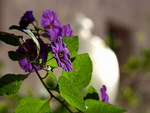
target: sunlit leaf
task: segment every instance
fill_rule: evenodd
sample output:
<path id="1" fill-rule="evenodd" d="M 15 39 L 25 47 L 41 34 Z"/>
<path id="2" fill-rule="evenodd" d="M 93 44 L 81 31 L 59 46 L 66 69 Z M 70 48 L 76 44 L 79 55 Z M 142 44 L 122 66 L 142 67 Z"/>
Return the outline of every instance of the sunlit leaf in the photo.
<path id="1" fill-rule="evenodd" d="M 60 95 L 71 105 L 77 108 L 82 111 L 86 110 L 85 109 L 85 105 L 82 94 L 81 93 L 78 88 L 77 86 L 76 88 L 76 86 L 72 84 L 73 83 L 69 81 L 66 77 L 62 76 L 61 76 L 58 81 L 59 85 L 59 87 Z"/>
<path id="2" fill-rule="evenodd" d="M 52 113 L 49 103 L 49 100 L 43 100 L 35 98 L 27 97 L 25 98 L 23 98 L 20 102 L 18 106 L 16 108 L 14 112 L 15 113 Z"/>
<path id="3" fill-rule="evenodd" d="M 71 58 L 77 57 L 76 56 L 78 52 L 79 44 L 78 37 L 76 36 L 74 37 L 62 37 L 64 42 L 65 42 L 66 46 L 68 49 L 71 55 Z"/>
<path id="4" fill-rule="evenodd" d="M 56 59 L 54 58 L 51 52 L 49 52 L 47 58 L 47 60 L 46 65 L 52 67 L 53 68 L 57 68 L 58 66 Z"/>
<path id="5" fill-rule="evenodd" d="M 90 99 L 88 99 L 85 101 L 87 109 L 86 110 L 84 113 L 123 113 L 127 111 L 125 110 L 124 110 L 114 105 L 103 102 L 96 100 Z"/>
<path id="6" fill-rule="evenodd" d="M 66 77 L 70 81 L 81 90 L 86 87 L 89 83 L 91 79 L 92 73 L 92 63 L 90 58 L 88 54 L 80 54 L 82 55 L 78 55 L 72 64 L 73 66 L 73 71 L 71 72 L 67 72 L 63 71 L 62 75 Z"/>

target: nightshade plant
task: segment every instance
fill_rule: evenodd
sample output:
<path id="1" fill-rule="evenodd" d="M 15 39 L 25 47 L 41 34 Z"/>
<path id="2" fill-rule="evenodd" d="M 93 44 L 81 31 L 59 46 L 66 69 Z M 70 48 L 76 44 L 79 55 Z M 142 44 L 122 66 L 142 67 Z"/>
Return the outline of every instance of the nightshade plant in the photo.
<path id="1" fill-rule="evenodd" d="M 70 24 L 62 26 L 60 21 L 59 21 L 56 13 L 50 10 L 43 11 L 43 14 L 41 20 L 41 25 L 39 26 L 37 21 L 34 16 L 32 11 L 28 11 L 22 16 L 18 26 L 17 25 L 13 25 L 8 29 L 13 30 L 18 30 L 26 34 L 27 38 L 26 40 L 23 36 L 8 33 L 4 32 L 0 32 L 0 40 L 10 45 L 17 47 L 15 51 L 9 51 L 8 54 L 11 60 L 18 61 L 20 66 L 27 74 L 9 74 L 5 75 L 0 78 L 0 96 L 6 95 L 10 95 L 15 93 L 19 91 L 20 86 L 25 79 L 29 78 L 31 73 L 35 73 L 42 83 L 44 87 L 51 97 L 45 100 L 31 97 L 26 97 L 21 100 L 15 109 L 13 113 L 122 113 L 126 111 L 116 106 L 109 103 L 109 98 L 106 91 L 106 86 L 103 86 L 100 91 L 102 97 L 100 100 L 97 92 L 93 86 L 86 88 L 89 84 L 91 79 L 92 73 L 92 63 L 88 54 L 86 53 L 78 55 L 78 50 L 79 46 L 78 37 L 74 35 Z M 50 103 L 52 98 L 60 103 L 62 108 L 60 112 L 58 109 L 51 108 Z M 45 82 L 45 79 L 50 76 L 53 78 L 57 84 L 54 88 L 50 86 Z M 63 69 L 62 74 L 58 79 L 53 72 L 54 69 L 60 67 Z M 44 70 L 46 73 L 45 77 L 39 73 L 40 70 Z M 54 91 L 59 94 L 55 95 Z"/>

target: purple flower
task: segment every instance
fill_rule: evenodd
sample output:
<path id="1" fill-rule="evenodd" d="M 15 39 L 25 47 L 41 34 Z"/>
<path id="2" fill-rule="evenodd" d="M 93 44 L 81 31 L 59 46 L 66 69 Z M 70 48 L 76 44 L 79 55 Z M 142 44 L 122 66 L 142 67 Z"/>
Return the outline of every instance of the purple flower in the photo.
<path id="1" fill-rule="evenodd" d="M 70 60 L 70 54 L 67 48 L 66 47 L 65 43 L 63 42 L 61 37 L 58 37 L 56 40 L 56 42 L 52 42 L 51 45 L 52 49 L 52 53 L 56 60 L 59 66 L 61 67 L 66 71 L 72 71 L 73 69 L 72 68 L 72 64 Z"/>
<path id="2" fill-rule="evenodd" d="M 33 67 L 32 69 L 32 64 L 26 59 L 28 58 L 25 58 L 19 61 L 19 63 L 20 67 L 26 72 L 34 72 Z M 41 68 L 36 65 L 34 65 L 37 70 L 41 70 L 39 69 Z"/>
<path id="3" fill-rule="evenodd" d="M 37 54 L 36 46 L 32 39 L 27 39 L 25 43 L 17 49 L 17 53 L 18 52 L 25 56 L 25 58 L 19 61 L 19 64 L 22 69 L 26 72 L 32 72 L 34 71 L 32 67 L 32 64 L 29 62 L 32 61 L 36 58 Z M 43 41 L 39 39 L 38 42 L 39 40 L 40 46 L 40 53 L 37 60 L 41 59 L 45 62 L 46 62 L 47 56 L 47 51 L 48 47 Z M 34 61 L 35 65 L 34 63 L 35 68 L 38 70 L 40 70 L 40 67 L 36 65 L 35 64 L 37 63 L 38 62 Z"/>
<path id="4" fill-rule="evenodd" d="M 106 94 L 106 90 L 107 90 L 105 85 L 104 84 L 100 90 L 102 99 L 101 101 L 105 102 L 110 104 L 109 99 L 109 97 L 107 93 Z"/>
<path id="5" fill-rule="evenodd" d="M 50 37 L 50 41 L 54 40 L 58 37 L 59 31 L 60 27 L 61 29 L 61 24 L 59 20 L 57 18 L 56 12 L 55 14 L 53 11 L 49 10 L 45 10 L 43 13 L 41 23 L 41 25 L 44 29 L 48 31 L 47 33 Z"/>
<path id="6" fill-rule="evenodd" d="M 26 11 L 25 13 L 21 18 L 20 22 L 19 23 L 21 28 L 25 29 L 29 24 L 35 20 L 34 15 L 33 17 L 32 11 Z"/>
<path id="7" fill-rule="evenodd" d="M 64 36 L 74 36 L 73 33 L 73 32 L 70 25 L 68 25 L 70 24 L 66 25 L 61 28 L 61 34 L 62 38 Z"/>

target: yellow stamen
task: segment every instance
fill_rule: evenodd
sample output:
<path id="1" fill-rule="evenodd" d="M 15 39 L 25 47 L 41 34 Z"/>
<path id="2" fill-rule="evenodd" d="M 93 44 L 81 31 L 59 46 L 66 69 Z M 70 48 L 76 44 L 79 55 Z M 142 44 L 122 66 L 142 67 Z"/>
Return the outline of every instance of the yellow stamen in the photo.
<path id="1" fill-rule="evenodd" d="M 49 28 L 53 28 L 52 24 L 51 26 L 50 24 Z"/>
<path id="2" fill-rule="evenodd" d="M 58 57 L 62 58 L 64 55 L 62 53 L 58 53 Z"/>
<path id="3" fill-rule="evenodd" d="M 24 21 L 28 21 L 28 18 L 24 18 Z"/>

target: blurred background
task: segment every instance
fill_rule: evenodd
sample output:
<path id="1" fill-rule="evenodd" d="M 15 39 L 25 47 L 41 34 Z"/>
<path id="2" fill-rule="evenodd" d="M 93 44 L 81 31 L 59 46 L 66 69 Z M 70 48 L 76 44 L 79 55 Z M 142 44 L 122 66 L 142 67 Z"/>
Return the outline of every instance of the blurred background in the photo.
<path id="1" fill-rule="evenodd" d="M 87 26 L 89 25 L 89 32 L 88 32 L 86 32 L 88 37 L 90 32 L 104 41 L 107 46 L 116 54 L 119 63 L 120 75 L 119 84 L 119 88 L 116 99 L 114 103 L 119 106 L 128 110 L 128 113 L 150 113 L 150 89 L 149 91 L 150 83 L 150 43 L 149 45 L 150 37 L 150 0 L 73 0 L 10 0 L 0 0 L 0 31 L 10 32 L 14 33 L 14 31 L 9 31 L 8 28 L 12 25 L 18 25 L 21 16 L 28 10 L 32 10 L 34 14 L 36 19 L 40 22 L 43 10 L 51 9 L 58 14 L 58 18 L 64 25 L 71 24 L 75 35 L 79 35 L 77 34 L 80 33 L 80 18 L 88 18 L 91 23 L 90 25 L 87 22 Z M 21 87 L 20 92 L 22 95 L 18 94 L 14 95 L 4 98 L 0 97 L 0 113 L 9 113 L 13 112 L 8 108 L 12 108 L 17 104 L 19 99 L 23 96 L 38 96 L 37 91 L 42 95 L 43 90 L 41 90 L 42 85 L 40 83 L 37 77 L 33 74 L 30 78 L 26 80 Z M 8 73 L 24 73 L 20 68 L 17 62 L 11 61 L 8 57 L 7 50 L 15 50 L 16 48 L 10 46 L 0 42 L 0 72 L 1 76 Z M 90 28 L 91 24 L 92 28 Z"/>

